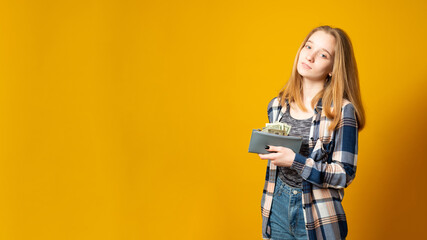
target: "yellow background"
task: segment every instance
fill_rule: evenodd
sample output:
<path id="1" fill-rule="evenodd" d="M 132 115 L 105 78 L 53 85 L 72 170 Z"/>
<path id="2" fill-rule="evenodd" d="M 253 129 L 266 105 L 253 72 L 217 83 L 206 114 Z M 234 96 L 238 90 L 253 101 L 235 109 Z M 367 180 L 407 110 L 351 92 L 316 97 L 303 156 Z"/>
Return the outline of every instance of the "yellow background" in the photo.
<path id="1" fill-rule="evenodd" d="M 367 128 L 360 133 L 357 177 L 346 191 L 344 203 L 349 224 L 349 239 L 412 239 L 425 235 L 426 197 L 426 112 L 424 108 L 427 83 L 426 50 L 427 35 L 425 14 L 427 10 L 425 1 L 230 1 L 0 1 L 0 239 L 261 239 L 260 203 L 265 173 L 266 162 L 247 152 L 251 130 L 263 126 L 267 121 L 266 105 L 278 92 L 289 76 L 297 49 L 305 36 L 314 27 L 325 24 L 344 29 L 352 39 L 359 68 L 362 92 L 367 114 Z"/>

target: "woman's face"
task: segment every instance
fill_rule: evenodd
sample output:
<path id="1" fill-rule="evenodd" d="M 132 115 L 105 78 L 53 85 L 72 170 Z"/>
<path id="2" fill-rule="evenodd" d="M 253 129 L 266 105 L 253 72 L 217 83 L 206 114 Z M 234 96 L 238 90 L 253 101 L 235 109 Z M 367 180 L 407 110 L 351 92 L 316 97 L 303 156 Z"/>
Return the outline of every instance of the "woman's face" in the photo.
<path id="1" fill-rule="evenodd" d="M 328 74 L 332 72 L 334 56 L 335 42 L 335 38 L 331 35 L 323 31 L 319 30 L 311 35 L 305 45 L 300 52 L 297 66 L 297 70 L 300 75 L 305 79 L 316 81 L 321 80 L 325 80 Z"/>

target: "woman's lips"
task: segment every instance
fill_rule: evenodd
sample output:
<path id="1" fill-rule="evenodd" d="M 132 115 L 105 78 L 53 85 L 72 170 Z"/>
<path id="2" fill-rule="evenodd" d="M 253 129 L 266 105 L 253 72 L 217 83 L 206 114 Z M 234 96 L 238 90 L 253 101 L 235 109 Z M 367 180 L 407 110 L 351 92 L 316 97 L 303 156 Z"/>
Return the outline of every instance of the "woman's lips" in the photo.
<path id="1" fill-rule="evenodd" d="M 302 62 L 302 66 L 306 69 L 310 69 L 312 68 L 308 65 Z"/>

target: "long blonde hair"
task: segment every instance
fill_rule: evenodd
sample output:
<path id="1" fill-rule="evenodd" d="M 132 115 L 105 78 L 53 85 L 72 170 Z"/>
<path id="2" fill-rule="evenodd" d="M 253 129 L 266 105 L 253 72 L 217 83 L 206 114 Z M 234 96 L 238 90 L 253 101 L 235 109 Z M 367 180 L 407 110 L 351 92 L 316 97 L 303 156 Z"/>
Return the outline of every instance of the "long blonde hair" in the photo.
<path id="1" fill-rule="evenodd" d="M 321 26 L 312 30 L 306 37 L 300 47 L 295 58 L 290 78 L 284 87 L 279 93 L 280 102 L 282 106 L 285 106 L 285 100 L 296 103 L 301 110 L 307 111 L 303 103 L 302 96 L 302 77 L 297 71 L 297 65 L 301 49 L 303 48 L 312 34 L 318 31 L 323 31 L 334 36 L 336 42 L 332 76 L 327 79 L 324 87 L 313 99 L 311 103 L 313 110 L 321 97 L 322 103 L 326 116 L 331 120 L 330 130 L 333 130 L 338 124 L 341 117 L 341 109 L 343 105 L 343 99 L 349 100 L 353 105 L 355 109 L 359 132 L 365 125 L 365 114 L 361 99 L 357 66 L 351 41 L 347 34 L 341 28 L 333 28 L 329 26 Z M 332 104 L 334 110 L 332 110 Z"/>

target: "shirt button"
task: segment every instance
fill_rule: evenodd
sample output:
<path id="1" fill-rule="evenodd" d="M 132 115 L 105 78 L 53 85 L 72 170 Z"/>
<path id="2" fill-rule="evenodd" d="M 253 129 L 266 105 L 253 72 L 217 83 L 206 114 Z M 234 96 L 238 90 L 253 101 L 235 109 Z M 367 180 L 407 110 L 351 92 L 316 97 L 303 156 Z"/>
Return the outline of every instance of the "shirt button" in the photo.
<path id="1" fill-rule="evenodd" d="M 296 195 L 298 192 L 295 190 L 293 190 L 293 194 Z"/>

